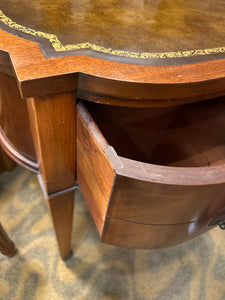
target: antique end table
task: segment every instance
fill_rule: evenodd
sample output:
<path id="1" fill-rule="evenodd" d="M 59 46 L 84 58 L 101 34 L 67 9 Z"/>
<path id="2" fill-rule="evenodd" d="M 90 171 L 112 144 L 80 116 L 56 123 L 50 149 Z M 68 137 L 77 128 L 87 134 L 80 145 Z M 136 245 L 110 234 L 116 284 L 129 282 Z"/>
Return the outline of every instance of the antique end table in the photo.
<path id="1" fill-rule="evenodd" d="M 217 0 L 157 0 L 114 0 L 110 1 L 98 0 L 0 0 L 0 139 L 2 147 L 17 163 L 37 173 L 45 196 L 48 202 L 61 255 L 64 259 L 70 252 L 74 194 L 77 182 L 80 187 L 99 232 L 103 242 L 120 246 L 140 248 L 157 248 L 175 245 L 197 236 L 217 224 L 224 229 L 225 209 L 225 57 L 225 2 Z"/>

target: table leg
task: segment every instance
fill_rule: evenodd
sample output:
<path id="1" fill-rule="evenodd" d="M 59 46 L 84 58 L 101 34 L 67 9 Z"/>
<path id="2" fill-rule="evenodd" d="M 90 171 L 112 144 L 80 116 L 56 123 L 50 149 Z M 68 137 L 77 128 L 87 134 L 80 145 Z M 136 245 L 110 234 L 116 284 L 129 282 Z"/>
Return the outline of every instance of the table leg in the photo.
<path id="1" fill-rule="evenodd" d="M 56 236 L 61 257 L 64 259 L 69 256 L 71 247 L 72 222 L 73 218 L 74 196 L 74 189 L 68 192 L 64 191 L 60 193 L 46 197 L 50 211 Z"/>
<path id="2" fill-rule="evenodd" d="M 16 166 L 16 164 L 4 151 L 1 147 L 0 145 L 0 172 L 7 171 L 5 170 L 9 171 L 13 170 Z"/>
<path id="3" fill-rule="evenodd" d="M 16 249 L 14 244 L 10 239 L 6 233 L 0 222 L 0 251 L 1 253 L 10 257 L 14 256 L 16 252 Z"/>
<path id="4" fill-rule="evenodd" d="M 70 245 L 72 228 L 73 210 L 75 179 L 75 146 L 76 140 L 75 107 L 75 97 L 74 93 L 67 93 L 65 94 L 59 94 L 38 98 L 31 98 L 27 100 L 32 131 L 40 173 L 39 177 L 44 195 L 48 202 L 59 248 L 61 257 L 64 259 L 70 254 Z"/>

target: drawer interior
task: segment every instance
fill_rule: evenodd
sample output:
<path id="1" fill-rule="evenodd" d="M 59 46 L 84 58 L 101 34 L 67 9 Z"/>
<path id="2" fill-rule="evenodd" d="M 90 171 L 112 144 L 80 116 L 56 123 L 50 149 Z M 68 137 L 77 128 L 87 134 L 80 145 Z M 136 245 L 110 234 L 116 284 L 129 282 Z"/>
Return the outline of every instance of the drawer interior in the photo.
<path id="1" fill-rule="evenodd" d="M 104 136 L 109 144 L 113 146 L 119 156 L 147 163 L 167 166 L 188 167 L 198 167 L 225 164 L 225 97 L 221 97 L 212 100 L 172 107 L 152 108 L 133 108 L 110 106 L 94 103 L 86 102 L 87 108 Z"/>

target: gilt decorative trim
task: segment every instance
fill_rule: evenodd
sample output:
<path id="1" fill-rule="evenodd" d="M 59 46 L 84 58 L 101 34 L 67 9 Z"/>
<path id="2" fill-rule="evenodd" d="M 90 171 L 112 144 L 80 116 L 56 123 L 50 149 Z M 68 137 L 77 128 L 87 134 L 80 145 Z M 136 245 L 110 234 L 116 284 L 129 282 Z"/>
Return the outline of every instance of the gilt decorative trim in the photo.
<path id="1" fill-rule="evenodd" d="M 24 33 L 29 35 L 38 37 L 43 39 L 47 39 L 49 41 L 56 52 L 74 51 L 79 50 L 86 49 L 90 49 L 102 53 L 117 56 L 130 58 L 143 59 L 154 59 L 177 58 L 181 58 L 197 56 L 211 55 L 225 53 L 225 47 L 220 47 L 208 49 L 201 49 L 181 51 L 167 52 L 157 52 L 153 53 L 149 52 L 143 52 L 143 53 L 112 49 L 113 48 L 106 48 L 102 46 L 87 42 L 68 45 L 63 45 L 60 41 L 56 35 L 40 31 L 37 31 L 31 28 L 23 26 L 18 24 L 8 17 L 0 9 L 0 21 L 9 27 L 13 29 Z"/>

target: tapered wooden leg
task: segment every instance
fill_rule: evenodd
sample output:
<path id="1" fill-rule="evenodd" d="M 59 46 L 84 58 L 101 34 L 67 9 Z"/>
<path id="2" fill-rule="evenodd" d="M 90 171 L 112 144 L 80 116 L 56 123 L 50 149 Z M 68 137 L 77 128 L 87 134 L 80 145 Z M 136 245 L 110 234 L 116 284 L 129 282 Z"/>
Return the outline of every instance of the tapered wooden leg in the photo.
<path id="1" fill-rule="evenodd" d="M 62 258 L 66 258 L 69 254 L 70 246 L 71 242 L 72 226 L 73 217 L 74 195 L 74 191 L 71 191 L 71 192 L 60 195 L 60 194 L 53 196 L 52 197 L 48 199 L 48 203 L 53 223 L 60 253 Z"/>
<path id="2" fill-rule="evenodd" d="M 10 257 L 14 256 L 16 252 L 16 249 L 14 244 L 10 239 L 6 233 L 0 222 L 0 251 L 1 253 Z"/>
<path id="3" fill-rule="evenodd" d="M 7 171 L 5 170 L 10 171 L 12 170 L 16 167 L 16 163 L 7 155 L 1 147 L 1 144 L 0 147 L 0 172 Z"/>
<path id="4" fill-rule="evenodd" d="M 33 137 L 40 170 L 39 180 L 41 183 L 42 189 L 48 202 L 52 218 L 56 236 L 61 256 L 64 259 L 70 254 L 70 245 L 72 226 L 73 207 L 75 183 L 75 145 L 76 141 L 75 114 L 75 95 L 71 93 L 48 96 L 48 97 L 27 99 L 32 130 Z"/>

